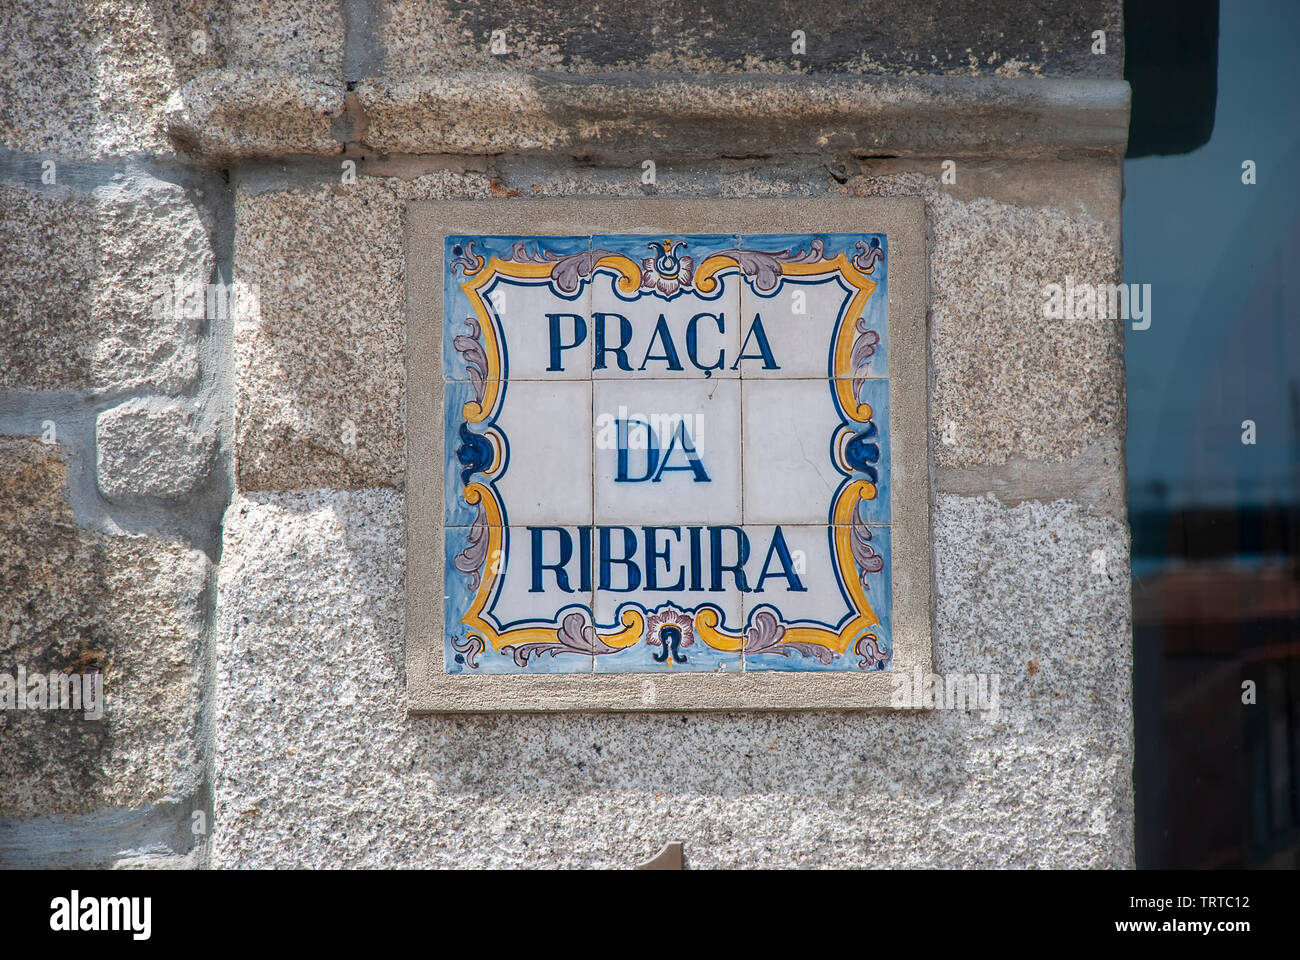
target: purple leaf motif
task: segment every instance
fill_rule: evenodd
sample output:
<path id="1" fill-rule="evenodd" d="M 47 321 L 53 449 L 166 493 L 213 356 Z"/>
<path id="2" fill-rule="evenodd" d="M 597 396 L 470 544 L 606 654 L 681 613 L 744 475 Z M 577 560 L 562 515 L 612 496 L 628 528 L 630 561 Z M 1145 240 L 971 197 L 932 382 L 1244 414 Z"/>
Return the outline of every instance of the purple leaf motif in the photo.
<path id="1" fill-rule="evenodd" d="M 470 331 L 468 335 L 462 334 L 456 335 L 452 340 L 454 349 L 463 355 L 467 366 L 467 373 L 475 392 L 477 402 L 481 405 L 485 395 L 488 364 L 486 353 L 481 342 L 481 327 L 475 318 L 467 318 L 465 322 Z"/>
<path id="2" fill-rule="evenodd" d="M 457 570 L 470 576 L 470 590 L 477 591 L 481 579 L 481 575 L 487 559 L 489 544 L 486 509 L 480 502 L 477 515 L 467 535 L 467 546 L 453 558 L 453 565 Z"/>
<path id="3" fill-rule="evenodd" d="M 802 641 L 793 641 L 781 642 L 787 630 L 771 610 L 760 610 L 755 614 L 753 626 L 745 633 L 744 654 L 749 655 L 772 653 L 788 657 L 797 652 L 803 656 L 814 658 L 824 665 L 831 664 L 833 657 L 832 651 L 823 645 Z"/>
<path id="4" fill-rule="evenodd" d="M 518 263 L 554 263 L 560 258 L 551 251 L 542 251 L 538 247 L 538 253 L 532 253 L 529 249 L 526 241 L 518 241 L 512 245 L 509 260 Z"/>
<path id="5" fill-rule="evenodd" d="M 510 651 L 516 664 L 522 667 L 528 666 L 530 659 L 539 659 L 542 655 L 555 656 L 567 653 L 587 656 L 600 655 L 617 652 L 617 648 L 611 647 L 598 637 L 594 626 L 588 624 L 584 615 L 577 611 L 566 614 L 557 633 L 557 641 L 538 641 L 508 646 L 502 649 Z"/>
<path id="6" fill-rule="evenodd" d="M 603 257 L 616 255 L 613 251 L 595 249 L 562 256 L 549 251 L 535 253 L 529 250 L 526 243 L 521 241 L 514 244 L 511 249 L 510 260 L 517 263 L 540 264 L 550 263 L 555 264 L 551 272 L 551 281 L 559 292 L 567 296 L 576 293 L 582 280 L 589 279 L 593 272 L 595 263 Z"/>
<path id="7" fill-rule="evenodd" d="M 775 290 L 782 276 L 784 264 L 805 264 L 825 261 L 825 245 L 823 241 L 816 239 L 811 242 L 808 250 L 791 253 L 790 249 L 774 252 L 732 249 L 724 251 L 720 254 L 736 259 L 744 275 L 750 278 L 756 291 L 762 293 L 768 293 Z"/>
<path id="8" fill-rule="evenodd" d="M 860 581 L 864 589 L 870 590 L 867 576 L 880 573 L 884 567 L 884 558 L 875 551 L 871 543 L 872 536 L 870 530 L 861 517 L 860 510 L 854 509 L 850 523 L 851 539 L 851 551 L 856 565 L 860 572 Z"/>
<path id="9" fill-rule="evenodd" d="M 859 369 L 867 363 L 874 354 L 880 341 L 879 333 L 868 328 L 865 318 L 861 317 L 855 323 L 855 328 L 859 334 L 853 344 L 850 360 L 850 369 L 853 374 L 852 385 L 855 398 L 859 395 L 866 378 L 865 375 L 858 375 Z"/>

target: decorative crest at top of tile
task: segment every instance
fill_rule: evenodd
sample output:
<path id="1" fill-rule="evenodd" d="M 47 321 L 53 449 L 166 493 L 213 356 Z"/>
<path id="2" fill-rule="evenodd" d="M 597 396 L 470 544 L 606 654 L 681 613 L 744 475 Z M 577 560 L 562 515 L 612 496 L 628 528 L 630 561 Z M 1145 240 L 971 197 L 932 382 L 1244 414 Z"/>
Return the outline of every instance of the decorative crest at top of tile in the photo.
<path id="1" fill-rule="evenodd" d="M 567 296 L 577 292 L 582 281 L 590 280 L 597 269 L 604 267 L 620 274 L 619 289 L 628 294 L 638 290 L 669 299 L 684 291 L 712 292 L 716 285 L 715 276 L 724 270 L 737 268 L 758 293 L 769 293 L 777 289 L 787 265 L 827 264 L 845 256 L 845 262 L 867 277 L 886 256 L 878 237 L 855 241 L 855 254 L 827 257 L 825 241 L 814 237 L 806 249 L 759 250 L 731 248 L 709 255 L 699 264 L 685 251 L 689 242 L 666 237 L 661 240 L 647 240 L 647 246 L 658 254 L 640 259 L 640 263 L 619 252 L 597 248 L 561 256 L 539 246 L 535 253 L 526 241 L 515 242 L 502 262 L 522 264 L 554 264 L 549 280 L 556 290 Z M 474 250 L 474 241 L 453 247 L 449 268 L 454 272 L 458 270 L 467 278 L 477 275 L 489 262 Z M 855 347 L 855 366 L 871 355 L 870 341 L 861 357 Z"/>

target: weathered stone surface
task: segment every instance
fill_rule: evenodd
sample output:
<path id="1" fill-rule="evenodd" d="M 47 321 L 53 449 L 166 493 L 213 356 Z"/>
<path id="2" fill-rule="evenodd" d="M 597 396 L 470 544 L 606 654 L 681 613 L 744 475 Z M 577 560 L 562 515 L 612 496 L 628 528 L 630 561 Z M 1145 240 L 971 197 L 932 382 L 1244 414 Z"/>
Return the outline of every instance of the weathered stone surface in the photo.
<path id="1" fill-rule="evenodd" d="M 213 424 L 203 422 L 195 406 L 187 401 L 171 401 L 154 398 L 134 398 L 101 413 L 96 421 L 97 482 L 100 492 L 109 499 L 122 504 L 150 500 L 175 501 L 191 493 L 205 481 L 211 469 L 217 441 Z"/>
<path id="2" fill-rule="evenodd" d="M 1122 76 L 1120 5 L 1112 0 L 1051 0 L 1026 6 L 990 0 L 944 0 L 914 9 L 876 0 L 847 5 L 829 0 L 787 0 L 723 5 L 671 0 L 649 6 L 637 0 L 619 0 L 588 6 L 536 4 L 525 0 L 506 0 L 488 6 L 463 0 L 409 0 L 385 5 L 380 38 L 387 72 L 423 74 L 435 63 L 443 68 L 492 66 L 504 70 L 697 72 L 847 72 L 869 74 Z M 1107 31 L 1107 55 L 1091 54 L 1093 30 Z M 502 31 L 506 53 L 493 54 L 492 31 Z M 794 30 L 805 32 L 805 52 L 792 52 Z"/>
<path id="3" fill-rule="evenodd" d="M 345 86 L 340 79 L 253 70 L 221 70 L 202 74 L 180 87 L 168 101 L 165 120 L 168 136 L 180 151 L 198 156 L 208 163 L 229 163 L 240 159 L 301 154 L 341 154 L 344 144 L 335 134 L 335 125 L 343 115 Z"/>
<path id="4" fill-rule="evenodd" d="M 105 717 L 95 721 L 74 710 L 0 711 L 0 817 L 17 818 L 189 801 L 201 784 L 199 716 L 201 698 L 203 603 L 211 567 L 201 552 L 140 536 L 112 537 L 79 529 L 64 498 L 65 468 L 57 447 L 31 439 L 0 438 L 0 619 L 0 671 L 13 676 L 21 665 L 29 674 L 99 669 L 105 676 Z"/>
<path id="5" fill-rule="evenodd" d="M 0 60 L 0 144 L 11 149 L 38 152 L 46 155 L 92 159 L 141 151 L 171 152 L 162 123 L 164 106 L 173 89 L 196 72 L 218 66 L 222 55 L 223 5 L 215 0 L 183 0 L 174 4 L 146 0 L 14 0 L 0 7 L 0 34 L 6 45 Z"/>
<path id="6" fill-rule="evenodd" d="M 260 289 L 260 319 L 246 318 L 236 323 L 237 414 L 236 429 L 238 483 L 245 490 L 392 485 L 400 483 L 404 465 L 402 419 L 404 382 L 405 274 L 404 208 L 407 200 L 440 197 L 482 197 L 491 191 L 487 177 L 444 172 L 411 181 L 363 176 L 354 184 L 257 193 L 239 192 L 236 215 L 236 277 Z"/>
<path id="7" fill-rule="evenodd" d="M 0 9 L 0 32 L 8 46 L 0 62 L 0 146 L 58 157 L 93 159 L 143 151 L 170 153 L 176 148 L 167 129 L 179 107 L 175 94 L 185 87 L 197 128 L 247 107 L 236 100 L 213 103 L 234 88 L 228 77 L 273 72 L 279 76 L 280 96 L 264 102 L 286 110 L 306 100 L 311 86 L 333 80 L 341 103 L 341 74 L 344 50 L 343 5 L 305 0 L 187 0 L 164 4 L 151 0 L 40 0 L 19 0 Z M 261 118 L 266 134 L 276 126 L 276 117 Z M 288 138 L 294 131 L 281 129 L 276 139 Z M 265 79 L 260 81 L 263 94 L 271 92 Z"/>
<path id="8" fill-rule="evenodd" d="M 177 284 L 207 284 L 213 268 L 212 222 L 201 197 L 175 184 L 138 174 L 86 192 L 73 188 L 0 186 L 0 344 L 0 387 L 121 391 L 145 388 L 174 393 L 185 389 L 199 374 L 198 345 L 206 324 L 154 306 L 164 294 L 174 293 Z"/>
<path id="9" fill-rule="evenodd" d="M 225 65 L 241 72 L 273 65 L 277 70 L 324 78 L 338 78 L 341 74 L 344 52 L 344 3 L 321 3 L 316 0 L 231 0 L 226 4 L 229 36 L 225 40 Z"/>
<path id="10" fill-rule="evenodd" d="M 1027 12 L 990 0 L 975 5 L 949 0 L 922 16 L 907 16 L 882 1 L 851 8 L 824 0 L 708 9 L 679 2 L 648 8 L 625 0 L 587 10 L 513 2 L 503 7 L 437 0 L 381 4 L 357 3 L 349 25 L 345 4 L 286 0 L 188 0 L 170 5 L 146 0 L 56 0 L 55 4 L 19 2 L 0 12 L 0 31 L 11 43 L 0 69 L 0 144 L 14 149 L 91 159 L 140 151 L 185 151 L 220 157 L 337 151 L 329 123 L 340 111 L 349 49 L 354 80 L 382 75 L 399 81 L 440 71 L 471 70 L 507 77 L 543 72 L 583 75 L 622 73 L 699 75 L 818 74 L 881 77 L 1054 77 L 1119 80 L 1123 61 L 1119 4 L 1106 0 L 1079 4 L 1056 0 Z M 1107 53 L 1092 53 L 1095 30 L 1107 31 Z M 504 30 L 505 54 L 492 53 L 492 31 Z M 792 51 L 795 30 L 805 33 L 805 50 Z"/>
<path id="11" fill-rule="evenodd" d="M 938 610 L 936 652 L 940 671 L 1000 674 L 1000 711 L 996 718 L 948 710 L 883 714 L 573 715 L 410 718 L 404 711 L 401 496 L 388 490 L 254 495 L 238 499 L 227 513 L 218 605 L 219 653 L 214 862 L 222 866 L 631 866 L 658 850 L 669 822 L 692 867 L 819 866 L 1132 866 L 1133 815 L 1127 535 L 1122 525 L 1063 501 L 1004 507 L 991 499 L 940 498 L 935 523 Z"/>
<path id="12" fill-rule="evenodd" d="M 1123 437 L 1115 434 L 1084 450 L 1076 457 L 1057 462 L 1017 458 L 996 466 L 940 467 L 932 473 L 936 492 L 967 496 L 982 496 L 990 493 L 1004 503 L 1015 504 L 1026 500 L 1071 499 L 1098 513 L 1105 513 L 1122 520 L 1126 519 Z"/>
<path id="13" fill-rule="evenodd" d="M 959 157 L 1056 155 L 1066 150 L 1121 156 L 1127 136 L 1129 92 L 1123 81 L 942 78 L 879 78 L 741 75 L 625 74 L 596 78 L 560 74 L 522 75 L 477 71 L 404 78 L 375 78 L 358 84 L 355 95 L 366 116 L 365 132 L 352 138 L 381 153 L 495 154 L 536 151 L 572 152 L 605 163 L 639 163 L 643 159 L 846 154 Z"/>
<path id="14" fill-rule="evenodd" d="M 1056 282 L 1114 283 L 1120 279 L 1118 256 L 1101 221 L 1065 215 L 1048 209 L 1027 210 L 986 200 L 965 204 L 943 196 L 934 200 L 932 343 L 935 389 L 931 411 L 936 431 L 936 463 L 983 464 L 1004 462 L 1017 455 L 1030 459 L 1059 460 L 1074 456 L 1095 442 L 1123 434 L 1124 413 L 1123 334 L 1120 322 L 1105 320 L 1052 320 L 1044 318 L 1044 286 Z"/>
<path id="15" fill-rule="evenodd" d="M 226 8 L 221 68 L 191 76 L 173 92 L 166 106 L 164 125 L 171 143 L 181 152 L 198 155 L 210 163 L 226 163 L 242 158 L 299 154 L 335 154 L 344 148 L 334 129 L 344 110 L 343 66 L 345 46 L 344 3 L 321 4 L 307 0 L 236 0 Z"/>

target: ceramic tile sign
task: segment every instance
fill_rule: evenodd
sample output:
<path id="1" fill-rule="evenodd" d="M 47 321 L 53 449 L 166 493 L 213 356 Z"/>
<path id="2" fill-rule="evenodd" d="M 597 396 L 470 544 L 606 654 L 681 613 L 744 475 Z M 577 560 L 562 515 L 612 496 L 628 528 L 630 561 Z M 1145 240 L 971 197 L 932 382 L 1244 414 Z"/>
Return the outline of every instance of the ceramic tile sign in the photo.
<path id="1" fill-rule="evenodd" d="M 599 678 L 889 673 L 895 670 L 890 288 L 893 256 L 889 234 L 864 228 L 854 232 L 718 232 L 445 233 L 437 254 L 441 285 L 442 497 L 441 669 L 445 683 L 475 684 L 478 677 Z"/>

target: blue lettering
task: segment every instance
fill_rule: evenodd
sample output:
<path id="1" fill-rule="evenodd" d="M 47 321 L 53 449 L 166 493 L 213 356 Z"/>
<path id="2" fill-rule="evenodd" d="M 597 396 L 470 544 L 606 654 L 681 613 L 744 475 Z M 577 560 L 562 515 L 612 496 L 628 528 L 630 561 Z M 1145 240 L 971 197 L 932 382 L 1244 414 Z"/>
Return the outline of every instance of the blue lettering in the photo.
<path id="1" fill-rule="evenodd" d="M 680 371 L 684 369 L 679 358 L 669 330 L 665 315 L 661 313 L 640 367 L 641 372 L 646 369 L 646 365 L 651 359 L 667 361 L 667 370 Z M 664 353 L 660 355 L 654 355 L 650 352 L 657 340 L 662 343 L 664 348 Z"/>
<path id="2" fill-rule="evenodd" d="M 550 361 L 547 371 L 563 371 L 561 355 L 564 350 L 579 346 L 587 337 L 587 326 L 586 321 L 582 316 L 575 314 L 546 314 L 549 323 Z M 561 318 L 569 318 L 573 320 L 574 339 L 572 343 L 563 343 L 561 339 Z"/>
<path id="3" fill-rule="evenodd" d="M 681 527 L 662 527 L 648 526 L 643 528 L 646 539 L 645 584 L 647 590 L 658 590 L 673 592 L 682 590 L 685 582 L 685 569 L 679 565 L 679 576 L 676 583 L 671 586 L 660 587 L 658 583 L 658 561 L 662 559 L 668 572 L 672 571 L 671 550 L 671 541 L 665 539 L 661 552 L 656 541 L 658 532 L 672 533 L 678 543 L 681 539 Z"/>
<path id="4" fill-rule="evenodd" d="M 784 578 L 789 585 L 787 590 L 797 592 L 806 592 L 807 588 L 802 583 L 795 570 L 788 546 L 785 540 L 781 527 L 777 525 L 759 577 L 753 592 L 762 592 L 764 582 L 769 576 Z M 769 573 L 770 561 L 775 553 L 782 566 L 782 573 Z"/>
<path id="5" fill-rule="evenodd" d="M 637 418 L 626 420 L 616 420 L 618 446 L 616 482 L 643 482 L 651 479 L 655 473 L 659 458 L 658 438 L 649 424 Z M 635 477 L 629 476 L 629 445 L 630 431 L 633 424 L 644 428 L 647 436 L 646 449 L 646 471 L 643 476 Z"/>
<path id="6" fill-rule="evenodd" d="M 737 589 L 743 592 L 750 592 L 743 568 L 749 554 L 749 543 L 747 535 L 741 528 L 733 526 L 712 526 L 708 528 L 710 533 L 711 567 L 710 592 L 722 592 L 723 571 L 728 571 L 732 573 Z M 723 552 L 722 535 L 726 530 L 736 534 L 737 552 L 737 561 L 733 564 L 723 564 Z"/>
<path id="7" fill-rule="evenodd" d="M 606 369 L 605 356 L 608 352 L 615 354 L 618 369 L 629 371 L 633 370 L 626 355 L 626 349 L 631 340 L 633 333 L 632 325 L 625 316 L 598 312 L 593 314 L 595 327 L 594 342 L 595 354 L 593 368 L 599 370 Z M 620 341 L 615 347 L 606 346 L 606 320 L 610 318 L 617 319 L 619 323 Z"/>
<path id="8" fill-rule="evenodd" d="M 614 592 L 630 592 L 637 589 L 641 582 L 641 573 L 634 560 L 637 546 L 635 533 L 628 527 L 603 527 L 599 528 L 600 573 L 599 589 Z M 615 564 L 623 564 L 627 570 L 626 577 L 627 583 L 626 587 L 617 588 L 612 585 L 611 567 Z M 623 557 L 612 557 L 611 532 L 615 530 L 621 530 L 623 535 Z"/>
<path id="9" fill-rule="evenodd" d="M 747 333 L 736 362 L 732 366 L 733 371 L 745 359 L 763 359 L 763 369 L 780 369 L 774 357 L 764 331 L 761 315 L 756 313 L 755 317 Z M 745 352 L 752 338 L 756 340 L 759 353 L 751 355 Z"/>
<path id="10" fill-rule="evenodd" d="M 687 327 L 687 350 L 689 358 L 695 367 L 704 371 L 707 377 L 711 377 L 713 369 L 723 369 L 725 362 L 725 350 L 720 348 L 716 364 L 708 366 L 702 366 L 698 357 L 698 338 L 697 323 L 704 318 L 713 319 L 716 323 L 719 333 L 725 333 L 725 320 L 723 314 L 714 315 L 707 313 L 700 313 L 691 318 Z"/>
<path id="11" fill-rule="evenodd" d="M 545 592 L 542 583 L 543 571 L 550 570 L 554 572 L 556 583 L 560 590 L 567 593 L 573 592 L 570 586 L 568 574 L 565 568 L 572 556 L 573 549 L 572 538 L 568 530 L 562 527 L 528 527 L 531 539 L 532 574 L 530 592 Z M 549 530 L 559 535 L 559 561 L 549 564 L 543 562 L 543 534 Z"/>
<path id="12" fill-rule="evenodd" d="M 693 441 L 686 431 L 685 421 L 679 421 L 676 429 L 653 477 L 651 482 L 660 482 L 664 471 L 692 471 L 695 482 L 711 482 L 695 449 Z M 679 438 L 681 438 L 682 450 L 687 462 L 679 466 L 669 466 Z"/>

